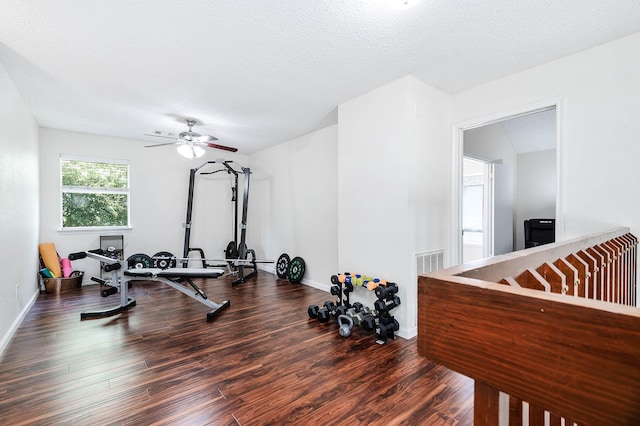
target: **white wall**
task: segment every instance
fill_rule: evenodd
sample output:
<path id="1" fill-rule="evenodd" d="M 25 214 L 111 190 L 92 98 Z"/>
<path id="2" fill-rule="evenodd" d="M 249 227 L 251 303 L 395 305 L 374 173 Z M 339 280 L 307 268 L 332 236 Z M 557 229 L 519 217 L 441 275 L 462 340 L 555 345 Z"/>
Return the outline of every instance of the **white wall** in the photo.
<path id="1" fill-rule="evenodd" d="M 510 111 L 524 106 L 558 98 L 562 100 L 560 121 L 560 181 L 561 199 L 564 209 L 564 237 L 569 238 L 619 226 L 629 226 L 636 235 L 640 230 L 640 197 L 635 195 L 639 177 L 637 163 L 640 153 L 640 146 L 637 142 L 640 134 L 640 60 L 640 32 L 613 42 L 456 94 L 453 98 L 453 122 L 461 122 L 493 114 Z"/>
<path id="2" fill-rule="evenodd" d="M 393 312 L 402 327 L 398 334 L 404 337 L 415 336 L 417 319 L 416 307 L 417 293 L 414 254 L 419 251 L 447 248 L 449 213 L 448 187 L 442 183 L 448 181 L 449 97 L 409 76 L 388 84 L 339 106 L 338 189 L 338 205 L 339 263 L 341 271 L 352 271 L 397 282 L 402 305 Z M 368 305 L 372 305 L 373 295 L 357 288 L 352 300 L 360 298 Z"/>
<path id="3" fill-rule="evenodd" d="M 38 294 L 37 272 L 39 268 L 38 259 L 39 196 L 38 161 L 38 127 L 21 96 L 6 72 L 5 68 L 0 63 L 0 232 L 0 258 L 5 261 L 0 286 L 0 352 L 1 355 L 22 318 L 26 313 Z"/>
<path id="4" fill-rule="evenodd" d="M 338 126 L 334 125 L 254 154 L 250 158 L 252 175 L 249 209 L 250 226 L 248 232 L 252 240 L 257 242 L 256 251 L 258 257 L 276 260 L 284 252 L 291 257 L 300 256 L 305 260 L 306 268 L 303 283 L 329 291 L 330 275 L 338 273 L 337 177 L 338 173 L 337 153 Z M 274 272 L 274 265 L 263 265 L 264 269 Z"/>
<path id="5" fill-rule="evenodd" d="M 209 150 L 205 156 L 191 161 L 179 155 L 173 147 L 144 148 L 145 142 L 113 138 L 49 129 L 40 129 L 41 218 L 41 241 L 54 242 L 61 256 L 65 257 L 70 253 L 99 247 L 99 236 L 109 233 L 96 231 L 84 232 L 60 232 L 60 154 L 66 154 L 113 159 L 128 159 L 130 167 L 131 230 L 114 233 L 125 235 L 125 258 L 137 253 L 143 253 L 151 256 L 160 251 L 168 251 L 177 256 L 182 256 L 184 237 L 183 224 L 186 218 L 187 195 L 190 169 L 221 157 L 233 159 L 246 166 L 248 161 L 246 156 Z M 232 236 L 232 221 L 231 184 L 227 173 L 217 173 L 211 177 L 197 176 L 195 189 L 191 241 L 191 247 L 202 247 L 208 258 L 220 258 Z M 73 261 L 73 269 L 86 271 L 84 284 L 90 284 L 89 275 L 99 275 L 99 263 L 92 260 Z M 207 166 L 206 170 L 215 170 L 217 166 Z"/>
<path id="6" fill-rule="evenodd" d="M 516 250 L 524 250 L 524 220 L 534 218 L 555 218 L 556 210 L 556 170 L 556 150 L 545 150 L 529 153 L 519 154 L 518 159 L 516 201 L 515 206 Z"/>

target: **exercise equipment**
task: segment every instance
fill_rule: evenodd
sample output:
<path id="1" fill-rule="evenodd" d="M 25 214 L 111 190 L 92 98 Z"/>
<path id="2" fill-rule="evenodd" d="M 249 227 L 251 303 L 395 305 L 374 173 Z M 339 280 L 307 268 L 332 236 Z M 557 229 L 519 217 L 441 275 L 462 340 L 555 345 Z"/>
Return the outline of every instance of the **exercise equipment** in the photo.
<path id="1" fill-rule="evenodd" d="M 316 305 L 310 305 L 308 308 L 308 315 L 310 319 L 317 319 L 319 310 L 319 307 Z"/>
<path id="2" fill-rule="evenodd" d="M 153 259 L 145 254 L 141 253 L 136 254 L 132 255 L 127 258 L 127 269 L 135 268 L 136 269 L 149 268 L 153 267 Z M 111 263 L 114 259 L 110 259 Z"/>
<path id="3" fill-rule="evenodd" d="M 352 329 L 354 324 L 353 319 L 346 315 L 339 315 L 337 319 L 338 320 L 339 330 L 339 334 L 343 337 L 349 337 L 351 334 Z"/>
<path id="4" fill-rule="evenodd" d="M 375 343 L 381 344 L 385 344 L 388 338 L 395 339 L 395 331 L 399 331 L 399 323 L 395 318 L 391 316 L 392 317 L 385 317 L 381 318 L 378 324 L 375 328 L 375 331 L 378 337 Z"/>
<path id="5" fill-rule="evenodd" d="M 82 252 L 72 253 L 68 256 L 70 260 L 77 260 L 87 258 L 87 257 L 104 263 L 103 268 L 104 272 L 111 273 L 110 283 L 113 288 L 120 289 L 121 297 L 119 305 L 109 309 L 100 311 L 84 312 L 80 314 L 82 320 L 108 317 L 115 315 L 136 306 L 136 299 L 128 295 L 128 285 L 121 285 L 120 270 L 124 268 L 125 262 L 121 261 L 115 261 L 109 257 L 105 256 L 102 250 L 98 249 Z"/>
<path id="6" fill-rule="evenodd" d="M 195 179 L 198 172 L 203 175 L 225 172 L 235 177 L 232 189 L 232 202 L 234 202 L 234 221 L 233 226 L 234 240 L 228 243 L 225 255 L 228 259 L 244 261 L 240 263 L 228 264 L 237 268 L 238 278 L 232 282 L 232 286 L 236 286 L 257 275 L 257 264 L 255 250 L 247 248 L 246 241 L 247 220 L 249 185 L 251 170 L 232 161 L 218 159 L 213 161 L 209 161 L 200 166 L 190 170 L 187 208 L 183 253 L 183 267 L 187 268 L 190 252 L 195 251 L 199 253 L 203 268 L 216 266 L 206 263 L 203 249 L 190 247 L 190 241 L 192 222 L 193 199 L 195 184 Z M 240 241 L 238 243 L 238 228 L 237 224 L 238 210 L 238 178 L 241 173 L 244 178 L 244 186 L 243 197 Z M 208 165 L 221 165 L 221 169 L 210 171 L 201 171 Z M 245 268 L 249 268 L 252 271 L 246 274 Z M 273 263 L 273 261 L 265 261 L 259 263 Z"/>
<path id="7" fill-rule="evenodd" d="M 166 269 L 148 268 L 141 268 L 137 269 L 131 269 L 124 272 L 125 276 L 132 280 L 155 281 L 163 283 L 177 290 L 211 309 L 207 314 L 207 321 L 210 322 L 223 310 L 230 306 L 230 301 L 227 300 L 219 304 L 209 300 L 205 292 L 192 281 L 192 278 L 216 278 L 223 274 L 225 270 L 212 268 L 170 268 Z M 189 290 L 189 289 L 180 283 L 187 282 L 195 292 Z"/>
<path id="8" fill-rule="evenodd" d="M 171 268 L 163 269 L 146 267 L 142 265 L 152 264 L 152 258 L 143 254 L 137 254 L 130 257 L 125 261 L 116 261 L 104 255 L 102 250 L 98 249 L 83 252 L 73 253 L 68 256 L 70 260 L 82 259 L 88 257 L 105 263 L 103 271 L 113 274 L 109 280 L 103 280 L 92 276 L 92 280 L 112 287 L 100 293 L 105 297 L 116 293 L 119 289 L 121 296 L 120 305 L 107 310 L 81 313 L 81 320 L 107 317 L 115 315 L 136 305 L 135 298 L 128 296 L 128 291 L 131 287 L 131 281 L 141 280 L 146 281 L 157 281 L 168 285 L 211 309 L 207 314 L 207 321 L 211 321 L 223 310 L 230 306 L 230 301 L 225 301 L 219 304 L 209 300 L 206 294 L 193 282 L 191 278 L 216 278 L 223 274 L 225 270 L 209 268 L 205 269 L 193 268 Z M 195 292 L 189 290 L 182 282 L 188 283 Z M 119 270 L 124 270 L 122 278 Z M 126 269 L 127 264 L 130 269 Z"/>
<path id="9" fill-rule="evenodd" d="M 66 278 L 70 277 L 72 270 L 71 261 L 67 258 L 63 258 L 61 261 L 62 270 L 62 274 L 64 278 Z"/>
<path id="10" fill-rule="evenodd" d="M 152 260 L 153 268 L 158 268 L 162 269 L 175 268 L 177 263 L 175 257 L 171 252 L 162 251 L 157 253 L 152 256 Z"/>
<path id="11" fill-rule="evenodd" d="M 288 273 L 288 280 L 292 283 L 296 284 L 301 282 L 305 272 L 306 267 L 304 259 L 300 257 L 294 257 L 291 261 L 289 266 Z"/>
<path id="12" fill-rule="evenodd" d="M 387 312 L 395 308 L 401 304 L 400 299 L 398 296 L 394 296 L 391 300 L 376 300 L 374 303 L 374 309 L 380 313 L 383 312 Z"/>
<path id="13" fill-rule="evenodd" d="M 380 284 L 375 288 L 375 292 L 376 296 L 379 300 L 386 299 L 395 295 L 398 291 L 398 287 L 396 283 L 390 282 L 385 285 Z"/>
<path id="14" fill-rule="evenodd" d="M 374 330 L 377 324 L 377 320 L 376 316 L 370 314 L 366 314 L 361 322 L 362 327 L 366 330 L 370 331 Z"/>
<path id="15" fill-rule="evenodd" d="M 290 256 L 286 253 L 282 253 L 278 259 L 276 265 L 276 273 L 279 279 L 287 279 L 289 270 L 290 260 Z"/>
<path id="16" fill-rule="evenodd" d="M 54 278 L 58 277 L 62 277 L 62 273 L 60 263 L 60 259 L 56 250 L 54 243 L 41 243 L 38 247 L 40 256 L 45 267 L 49 269 Z"/>

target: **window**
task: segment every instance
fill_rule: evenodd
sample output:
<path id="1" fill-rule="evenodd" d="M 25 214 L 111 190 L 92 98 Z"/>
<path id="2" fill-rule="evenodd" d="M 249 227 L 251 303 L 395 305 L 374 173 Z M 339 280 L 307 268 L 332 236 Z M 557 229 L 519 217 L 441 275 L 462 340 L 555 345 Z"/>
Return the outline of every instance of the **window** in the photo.
<path id="1" fill-rule="evenodd" d="M 62 229 L 129 227 L 129 166 L 127 161 L 117 160 L 94 159 L 65 156 L 61 156 L 60 166 L 61 174 L 61 215 Z"/>

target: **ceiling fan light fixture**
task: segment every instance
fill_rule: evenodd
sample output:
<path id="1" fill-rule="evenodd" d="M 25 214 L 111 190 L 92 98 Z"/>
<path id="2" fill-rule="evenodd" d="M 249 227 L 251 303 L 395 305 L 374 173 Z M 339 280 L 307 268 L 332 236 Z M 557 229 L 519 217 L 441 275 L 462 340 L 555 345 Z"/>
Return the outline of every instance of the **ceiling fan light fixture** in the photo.
<path id="1" fill-rule="evenodd" d="M 205 151 L 202 147 L 190 144 L 182 144 L 177 147 L 177 151 L 186 158 L 190 159 L 202 157 L 205 153 Z"/>

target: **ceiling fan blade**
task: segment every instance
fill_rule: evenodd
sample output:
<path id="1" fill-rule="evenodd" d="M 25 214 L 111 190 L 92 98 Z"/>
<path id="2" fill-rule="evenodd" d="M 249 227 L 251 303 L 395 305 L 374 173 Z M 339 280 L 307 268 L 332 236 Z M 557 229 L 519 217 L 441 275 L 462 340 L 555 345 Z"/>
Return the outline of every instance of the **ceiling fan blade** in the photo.
<path id="1" fill-rule="evenodd" d="M 236 152 L 238 151 L 237 148 L 225 146 L 223 145 L 214 144 L 206 142 L 205 143 L 201 143 L 205 146 L 212 148 L 228 151 L 232 152 Z"/>
<path id="2" fill-rule="evenodd" d="M 208 135 L 203 135 L 194 139 L 199 142 L 210 142 L 218 140 L 218 138 L 214 136 Z"/>
<path id="3" fill-rule="evenodd" d="M 182 143 L 183 142 L 168 142 L 166 143 L 162 143 L 153 145 L 149 145 L 145 146 L 145 148 L 150 147 L 155 147 L 171 145 L 178 145 Z"/>
<path id="4" fill-rule="evenodd" d="M 160 134 L 143 134 L 146 136 L 156 137 L 172 139 L 177 139 L 177 137 L 173 136 L 167 136 Z"/>

